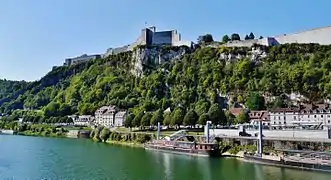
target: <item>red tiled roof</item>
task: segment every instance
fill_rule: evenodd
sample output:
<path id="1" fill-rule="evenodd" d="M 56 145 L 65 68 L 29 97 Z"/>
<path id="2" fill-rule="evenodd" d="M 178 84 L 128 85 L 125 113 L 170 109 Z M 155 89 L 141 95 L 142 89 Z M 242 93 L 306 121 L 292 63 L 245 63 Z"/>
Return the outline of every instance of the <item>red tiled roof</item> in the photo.
<path id="1" fill-rule="evenodd" d="M 251 120 L 262 120 L 264 121 L 269 120 L 268 112 L 266 111 L 251 111 L 249 114 L 250 121 Z"/>
<path id="2" fill-rule="evenodd" d="M 232 115 L 236 116 L 244 109 L 242 108 L 230 108 L 229 110 L 231 114 L 234 114 Z"/>

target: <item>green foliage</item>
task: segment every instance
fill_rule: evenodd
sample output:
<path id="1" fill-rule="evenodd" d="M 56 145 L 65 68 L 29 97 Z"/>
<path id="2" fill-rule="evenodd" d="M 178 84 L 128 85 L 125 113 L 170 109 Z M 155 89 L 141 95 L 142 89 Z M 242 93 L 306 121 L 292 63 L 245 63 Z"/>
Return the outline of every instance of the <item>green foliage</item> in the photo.
<path id="1" fill-rule="evenodd" d="M 142 111 L 138 112 L 138 113 L 134 118 L 132 122 L 132 125 L 135 127 L 139 127 L 141 124 L 142 119 L 144 115 L 144 111 Z"/>
<path id="2" fill-rule="evenodd" d="M 231 35 L 231 39 L 232 41 L 236 40 L 240 40 L 240 35 L 236 33 L 235 33 Z"/>
<path id="3" fill-rule="evenodd" d="M 216 125 L 219 124 L 226 124 L 226 118 L 224 112 L 221 108 L 219 104 L 215 103 L 210 106 L 212 107 L 210 107 L 208 112 L 209 118 L 212 122 L 212 123 Z"/>
<path id="4" fill-rule="evenodd" d="M 159 110 L 155 111 L 151 119 L 151 125 L 157 125 L 159 121 L 162 125 L 162 123 L 164 118 L 163 117 L 163 113 L 160 108 Z"/>
<path id="5" fill-rule="evenodd" d="M 245 123 L 249 121 L 249 118 L 248 113 L 243 110 L 236 116 L 235 121 L 236 124 L 241 124 Z"/>
<path id="6" fill-rule="evenodd" d="M 134 117 L 131 122 L 125 126 L 139 127 L 145 111 L 153 113 L 151 124 L 162 121 L 164 125 L 181 125 L 186 111 L 192 110 L 196 112 L 203 124 L 210 119 L 215 123 L 225 124 L 234 121 L 224 117 L 224 112 L 216 110 L 226 107 L 218 94 L 228 94 L 238 96 L 233 105 L 243 103 L 253 110 L 266 109 L 263 96 L 279 96 L 285 93 L 299 93 L 307 97 L 311 102 L 331 97 L 331 46 L 326 46 L 314 44 L 286 44 L 272 47 L 256 46 L 267 53 L 266 57 L 257 62 L 253 62 L 247 57 L 230 62 L 220 59 L 220 53 L 240 55 L 250 55 L 250 48 L 244 47 L 227 47 L 215 48 L 202 46 L 194 50 L 187 50 L 179 60 L 166 62 L 158 66 L 150 66 L 144 64 L 144 76 L 137 77 L 131 73 L 134 64 L 131 52 L 122 53 L 105 58 L 99 59 L 68 67 L 57 67 L 37 81 L 32 82 L 0 80 L 0 112 L 9 114 L 16 120 L 20 117 L 27 118 L 29 122 L 65 122 L 60 118 L 73 114 L 94 114 L 95 110 L 104 105 L 115 105 L 122 109 L 127 109 Z M 268 104 L 268 107 L 282 107 L 291 105 L 285 99 L 277 99 L 272 103 Z M 164 47 L 159 49 L 159 53 L 179 50 L 179 47 Z M 161 119 L 162 112 L 169 107 L 173 114 L 165 113 Z M 181 107 L 181 113 L 177 112 L 176 107 Z M 219 104 L 218 108 L 212 107 L 215 103 Z M 239 39 L 234 37 L 230 39 Z"/>
<path id="7" fill-rule="evenodd" d="M 171 117 L 171 112 L 165 112 L 164 115 L 163 125 L 168 126 L 171 124 L 171 119 L 172 115 Z"/>
<path id="8" fill-rule="evenodd" d="M 183 121 L 183 125 L 188 126 L 188 125 L 190 126 L 194 126 L 197 122 L 199 117 L 198 116 L 194 110 L 191 110 L 187 112 L 185 116 Z"/>
<path id="9" fill-rule="evenodd" d="M 212 35 L 211 34 L 208 34 L 200 36 L 198 38 L 198 43 L 201 44 L 205 44 L 210 43 L 214 41 Z"/>
<path id="10" fill-rule="evenodd" d="M 103 128 L 100 133 L 100 135 L 99 135 L 101 140 L 105 142 L 110 136 L 111 131 L 110 133 L 109 129 L 105 128 Z"/>
<path id="11" fill-rule="evenodd" d="M 251 110 L 260 110 L 265 109 L 265 102 L 264 97 L 259 95 L 260 94 L 254 93 L 252 93 L 248 99 L 246 103 L 247 107 Z"/>
<path id="12" fill-rule="evenodd" d="M 198 124 L 203 125 L 204 125 L 208 122 L 206 121 L 209 121 L 209 115 L 206 113 L 205 113 L 201 115 L 198 120 Z"/>
<path id="13" fill-rule="evenodd" d="M 135 117 L 135 115 L 133 114 L 129 114 L 126 118 L 124 122 L 124 126 L 128 128 L 129 127 L 133 127 L 133 121 Z"/>
<path id="14" fill-rule="evenodd" d="M 227 111 L 229 110 L 225 111 L 225 115 L 227 122 L 228 125 L 234 124 L 235 120 L 236 117 L 229 111 Z"/>
<path id="15" fill-rule="evenodd" d="M 251 32 L 248 37 L 250 38 L 248 39 L 255 39 L 255 34 L 254 36 L 253 32 Z"/>
<path id="16" fill-rule="evenodd" d="M 146 112 L 142 118 L 141 122 L 141 126 L 144 127 L 149 126 L 151 123 L 151 119 L 153 115 L 152 113 L 148 112 L 147 113 Z"/>
<path id="17" fill-rule="evenodd" d="M 184 114 L 185 116 L 183 109 L 181 108 L 176 108 L 172 115 L 172 116 L 171 120 L 170 125 L 174 126 L 178 125 L 176 126 L 180 126 L 183 122 Z"/>
<path id="18" fill-rule="evenodd" d="M 231 40 L 228 35 L 224 35 L 222 38 L 222 42 L 225 43 L 229 42 Z"/>

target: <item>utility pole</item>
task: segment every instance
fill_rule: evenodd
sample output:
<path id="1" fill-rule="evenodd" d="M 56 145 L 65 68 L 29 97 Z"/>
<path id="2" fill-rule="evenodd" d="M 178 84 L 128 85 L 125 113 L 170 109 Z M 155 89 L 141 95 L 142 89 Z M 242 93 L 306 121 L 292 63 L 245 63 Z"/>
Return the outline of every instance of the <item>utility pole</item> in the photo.
<path id="1" fill-rule="evenodd" d="M 263 153 L 263 137 L 262 130 L 263 132 L 262 128 L 263 124 L 262 126 L 262 120 L 259 121 L 259 126 L 258 141 L 258 153 L 261 157 Z"/>

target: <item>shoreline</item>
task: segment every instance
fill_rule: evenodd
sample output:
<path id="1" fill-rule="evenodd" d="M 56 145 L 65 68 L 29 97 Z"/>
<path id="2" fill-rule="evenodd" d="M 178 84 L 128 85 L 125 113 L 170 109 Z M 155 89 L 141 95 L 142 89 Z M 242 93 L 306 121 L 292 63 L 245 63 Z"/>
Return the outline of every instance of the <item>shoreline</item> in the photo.
<path id="1" fill-rule="evenodd" d="M 105 142 L 101 142 L 103 143 L 113 145 L 122 146 L 134 148 L 144 148 L 144 145 L 139 143 L 129 142 L 113 141 L 107 141 Z"/>

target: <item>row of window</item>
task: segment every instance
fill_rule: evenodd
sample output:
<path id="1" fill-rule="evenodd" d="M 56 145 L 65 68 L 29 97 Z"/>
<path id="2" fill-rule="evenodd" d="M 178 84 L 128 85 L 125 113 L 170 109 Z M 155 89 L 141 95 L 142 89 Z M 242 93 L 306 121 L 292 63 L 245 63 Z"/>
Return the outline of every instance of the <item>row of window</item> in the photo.
<path id="1" fill-rule="evenodd" d="M 279 121 L 278 120 L 278 124 L 286 124 L 286 121 L 283 122 Z M 329 119 L 327 122 L 327 124 L 330 124 L 331 122 Z M 277 124 L 276 120 L 275 122 L 274 120 L 273 124 Z M 309 120 L 308 119 L 308 121 L 309 121 Z"/>
<path id="2" fill-rule="evenodd" d="M 293 120 L 294 118 L 296 121 L 297 116 L 293 116 Z M 281 118 L 281 116 L 278 116 L 278 120 L 282 119 Z M 283 116 L 283 119 L 286 120 L 286 116 Z M 327 115 L 327 118 L 330 118 L 331 116 L 329 115 Z M 312 116 L 315 118 L 317 118 L 317 115 Z M 325 116 L 321 115 L 319 116 L 322 118 Z M 276 120 L 276 116 L 274 116 L 274 120 Z M 304 118 L 303 114 L 301 117 L 302 118 Z M 310 118 L 310 115 L 308 115 L 308 118 Z"/>

